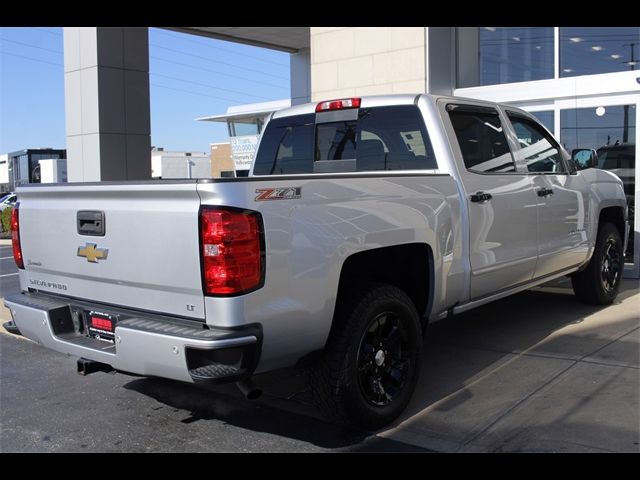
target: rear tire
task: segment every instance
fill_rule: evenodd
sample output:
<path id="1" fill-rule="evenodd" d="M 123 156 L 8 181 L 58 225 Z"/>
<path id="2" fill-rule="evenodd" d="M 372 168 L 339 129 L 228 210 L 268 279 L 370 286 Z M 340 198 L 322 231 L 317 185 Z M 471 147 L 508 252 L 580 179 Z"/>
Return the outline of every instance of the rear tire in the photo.
<path id="1" fill-rule="evenodd" d="M 340 423 L 369 430 L 379 429 L 397 418 L 406 407 L 415 389 L 419 374 L 422 339 L 420 321 L 414 304 L 405 292 L 394 286 L 383 284 L 374 284 L 362 293 L 352 296 L 352 300 L 338 310 L 336 319 L 337 323 L 328 340 L 323 359 L 309 369 L 308 376 L 309 384 L 317 405 L 324 416 Z"/>
<path id="2" fill-rule="evenodd" d="M 600 226 L 593 255 L 587 267 L 583 270 L 572 275 L 572 284 L 574 292 L 577 298 L 584 303 L 596 305 L 607 305 L 612 303 L 618 294 L 621 282 L 624 265 L 623 243 L 618 229 L 611 223 L 606 222 Z"/>

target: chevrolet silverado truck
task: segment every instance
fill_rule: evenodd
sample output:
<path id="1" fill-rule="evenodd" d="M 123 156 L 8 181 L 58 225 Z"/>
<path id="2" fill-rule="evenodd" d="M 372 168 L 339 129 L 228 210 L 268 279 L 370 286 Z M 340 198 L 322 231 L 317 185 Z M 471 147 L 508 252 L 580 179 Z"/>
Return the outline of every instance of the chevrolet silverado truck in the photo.
<path id="1" fill-rule="evenodd" d="M 623 183 L 612 173 L 592 168 L 581 170 L 554 138 L 531 114 L 514 107 L 475 100 L 419 94 L 349 98 L 295 106 L 272 114 L 262 134 L 249 177 L 174 181 L 112 182 L 25 186 L 17 189 L 19 203 L 12 217 L 13 252 L 19 269 L 21 292 L 4 299 L 21 334 L 57 352 L 77 356 L 80 374 L 105 369 L 195 383 L 236 382 L 250 399 L 260 393 L 252 377 L 266 371 L 295 366 L 307 369 L 310 388 L 322 412 L 333 419 L 365 429 L 378 429 L 398 417 L 409 401 L 419 376 L 423 331 L 431 323 L 562 276 L 570 276 L 576 296 L 583 301 L 602 305 L 614 302 L 620 286 L 628 224 Z"/>

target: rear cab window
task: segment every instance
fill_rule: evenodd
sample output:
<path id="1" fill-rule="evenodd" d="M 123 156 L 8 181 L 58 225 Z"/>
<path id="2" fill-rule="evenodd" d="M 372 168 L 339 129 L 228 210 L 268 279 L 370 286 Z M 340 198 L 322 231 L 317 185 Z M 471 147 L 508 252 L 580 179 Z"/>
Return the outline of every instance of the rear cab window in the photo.
<path id="1" fill-rule="evenodd" d="M 402 170 L 430 170 L 439 168 L 419 108 L 414 105 L 396 105 L 324 112 L 272 119 L 267 125 L 256 156 L 253 175 L 305 174 L 337 172 L 360 172 Z"/>

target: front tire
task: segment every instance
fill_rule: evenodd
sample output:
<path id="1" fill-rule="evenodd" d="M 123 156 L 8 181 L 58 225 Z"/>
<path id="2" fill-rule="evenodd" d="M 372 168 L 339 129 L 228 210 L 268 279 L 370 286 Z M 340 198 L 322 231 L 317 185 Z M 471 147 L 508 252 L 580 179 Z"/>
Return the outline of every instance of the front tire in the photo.
<path id="1" fill-rule="evenodd" d="M 405 292 L 391 285 L 377 284 L 353 297 L 351 301 L 338 310 L 337 324 L 328 341 L 323 359 L 309 370 L 309 384 L 318 408 L 326 417 L 344 424 L 370 430 L 378 429 L 388 424 L 400 415 L 408 403 L 415 388 L 419 374 L 422 339 L 419 317 L 412 301 Z"/>
<path id="2" fill-rule="evenodd" d="M 615 225 L 607 222 L 602 224 L 599 229 L 593 255 L 587 267 L 583 270 L 572 275 L 572 284 L 574 292 L 577 298 L 584 303 L 596 305 L 607 305 L 612 303 L 618 294 L 621 282 L 624 265 L 623 243 L 619 232 Z"/>

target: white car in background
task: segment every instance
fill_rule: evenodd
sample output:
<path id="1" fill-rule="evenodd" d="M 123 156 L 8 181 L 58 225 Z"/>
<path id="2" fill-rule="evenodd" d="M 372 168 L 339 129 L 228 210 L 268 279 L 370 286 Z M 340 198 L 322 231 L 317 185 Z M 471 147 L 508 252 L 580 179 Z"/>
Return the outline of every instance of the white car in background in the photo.
<path id="1" fill-rule="evenodd" d="M 15 193 L 10 193 L 6 194 L 0 198 L 0 211 L 1 211 L 8 207 L 12 207 L 15 205 L 17 198 Z"/>

